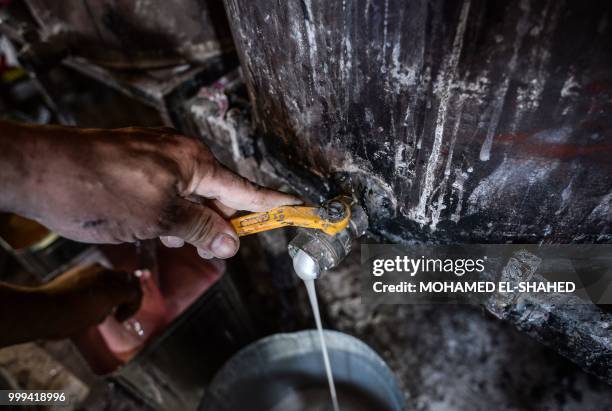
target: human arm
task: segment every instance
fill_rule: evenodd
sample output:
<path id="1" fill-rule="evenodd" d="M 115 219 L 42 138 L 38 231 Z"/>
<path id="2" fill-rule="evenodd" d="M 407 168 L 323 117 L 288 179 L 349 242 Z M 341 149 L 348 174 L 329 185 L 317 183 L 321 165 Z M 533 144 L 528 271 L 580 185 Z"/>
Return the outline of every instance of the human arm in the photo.
<path id="1" fill-rule="evenodd" d="M 0 282 L 0 322 L 2 329 L 0 336 L 0 347 L 40 339 L 58 339 L 72 336 L 88 327 L 99 323 L 111 313 L 120 321 L 124 321 L 137 311 L 142 297 L 139 279 L 131 274 L 106 269 L 98 265 L 90 265 L 75 268 L 61 275 L 45 285 L 34 287 L 23 287 Z"/>
<path id="2" fill-rule="evenodd" d="M 119 243 L 159 237 L 168 245 L 181 245 L 183 241 L 195 245 L 202 256 L 226 258 L 235 254 L 239 244 L 238 236 L 226 219 L 237 210 L 262 211 L 282 205 L 301 203 L 295 197 L 258 186 L 233 173 L 218 163 L 208 148 L 199 141 L 184 136 L 169 128 L 82 129 L 60 126 L 30 126 L 0 121 L 0 210 L 13 212 L 35 220 L 61 235 L 74 240 L 93 243 Z"/>

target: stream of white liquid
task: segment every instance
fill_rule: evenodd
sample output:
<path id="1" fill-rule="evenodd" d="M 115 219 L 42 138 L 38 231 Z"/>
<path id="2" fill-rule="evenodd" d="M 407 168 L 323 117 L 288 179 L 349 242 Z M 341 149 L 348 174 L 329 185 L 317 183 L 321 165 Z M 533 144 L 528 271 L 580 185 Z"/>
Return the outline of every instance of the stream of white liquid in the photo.
<path id="1" fill-rule="evenodd" d="M 327 348 L 323 332 L 316 291 L 314 281 L 313 279 L 304 279 L 304 283 L 306 287 L 316 323 L 319 335 L 326 372 L 334 411 L 340 411 L 330 362 Z"/>

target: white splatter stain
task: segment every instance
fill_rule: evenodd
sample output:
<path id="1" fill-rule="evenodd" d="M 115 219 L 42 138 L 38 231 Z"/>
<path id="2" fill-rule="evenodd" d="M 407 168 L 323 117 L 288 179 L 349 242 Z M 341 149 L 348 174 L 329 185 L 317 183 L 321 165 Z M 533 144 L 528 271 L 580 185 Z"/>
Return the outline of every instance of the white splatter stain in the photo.
<path id="1" fill-rule="evenodd" d="M 479 154 L 480 161 L 488 161 L 489 159 L 495 133 L 499 124 L 511 77 L 516 67 L 518 59 L 518 54 L 524 37 L 528 29 L 528 17 L 530 9 L 529 1 L 521 1 L 520 7 L 523 12 L 517 26 L 517 34 L 514 40 L 512 56 L 508 64 L 508 71 L 505 78 L 497 92 L 497 97 L 494 103 L 492 115 L 487 129 L 487 133 Z"/>
<path id="2" fill-rule="evenodd" d="M 467 173 L 458 168 L 455 171 L 455 180 L 452 185 L 453 192 L 457 197 L 457 203 L 454 211 L 450 218 L 454 222 L 456 223 L 460 220 L 463 201 L 464 191 L 464 186 L 469 176 L 469 168 Z"/>
<path id="3" fill-rule="evenodd" d="M 432 204 L 431 222 L 430 227 L 431 231 L 435 232 L 438 223 L 439 223 L 442 211 L 448 207 L 444 203 L 444 199 L 446 192 L 447 183 L 451 173 L 451 167 L 453 156 L 457 135 L 461 121 L 461 117 L 464 101 L 464 96 L 461 96 L 457 111 L 459 113 L 456 117 L 451 139 L 446 165 L 444 172 L 444 177 L 438 188 L 438 197 L 437 204 Z"/>
<path id="4" fill-rule="evenodd" d="M 312 79 L 315 89 L 319 89 L 318 85 L 317 76 L 315 70 L 317 69 L 316 60 L 317 50 L 316 35 L 316 31 L 314 23 L 314 17 L 312 13 L 311 0 L 304 0 L 304 6 L 305 6 L 307 15 L 304 22 L 305 26 L 306 36 L 306 41 L 308 45 L 309 60 Z"/>
<path id="5" fill-rule="evenodd" d="M 468 199 L 468 205 L 467 214 L 469 215 L 492 208 L 496 208 L 502 199 L 506 202 L 522 199 L 523 200 L 529 195 L 529 191 L 533 185 L 545 181 L 553 170 L 557 168 L 559 164 L 558 160 L 551 161 L 543 163 L 538 159 L 513 159 L 505 158 L 499 166 L 488 176 L 480 181 L 477 187 L 473 190 Z"/>
<path id="6" fill-rule="evenodd" d="M 572 178 L 568 184 L 563 190 L 561 193 L 561 201 L 559 209 L 555 212 L 555 215 L 559 215 L 565 211 L 569 205 L 570 203 L 570 198 L 572 194 L 574 178 Z"/>
<path id="7" fill-rule="evenodd" d="M 446 69 L 442 71 L 441 77 L 437 83 L 445 83 L 445 86 L 441 92 L 436 121 L 433 144 L 426 168 L 422 191 L 417 206 L 410 210 L 410 215 L 412 219 L 423 225 L 428 222 L 427 211 L 427 205 L 434 188 L 435 174 L 439 164 L 440 151 L 444 134 L 444 130 L 451 88 L 463 45 L 463 40 L 471 1 L 467 1 L 463 4 L 453 43 L 453 47 L 446 65 Z"/>
<path id="8" fill-rule="evenodd" d="M 609 192 L 608 194 L 602 197 L 600 202 L 597 206 L 593 208 L 587 219 L 588 223 L 594 222 L 598 220 L 602 220 L 608 222 L 608 223 L 612 222 L 612 192 Z"/>
<path id="9" fill-rule="evenodd" d="M 406 154 L 409 150 L 406 144 L 400 142 L 396 147 L 395 151 L 394 160 L 394 170 L 399 174 L 403 174 L 408 168 L 408 162 L 404 159 L 407 157 Z"/>
<path id="10" fill-rule="evenodd" d="M 417 80 L 417 71 L 412 67 L 404 67 L 400 61 L 400 43 L 399 41 L 394 44 L 392 55 L 392 64 L 390 72 L 389 72 L 391 79 L 395 85 L 395 91 L 399 93 L 404 88 L 415 85 Z"/>
<path id="11" fill-rule="evenodd" d="M 572 97 L 579 95 L 580 84 L 576 80 L 573 74 L 570 74 L 564 83 L 560 94 L 562 98 Z"/>
<path id="12" fill-rule="evenodd" d="M 387 70 L 386 54 L 387 44 L 388 22 L 389 0 L 385 0 L 384 7 L 383 30 L 383 36 L 382 57 L 382 61 L 381 70 L 384 74 Z"/>

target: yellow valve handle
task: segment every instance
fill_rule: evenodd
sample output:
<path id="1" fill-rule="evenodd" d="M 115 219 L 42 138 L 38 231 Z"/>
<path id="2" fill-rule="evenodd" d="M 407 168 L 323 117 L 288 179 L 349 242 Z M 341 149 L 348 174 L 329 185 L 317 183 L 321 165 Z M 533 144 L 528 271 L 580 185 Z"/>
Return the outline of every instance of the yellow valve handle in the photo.
<path id="1" fill-rule="evenodd" d="M 318 229 L 329 235 L 334 235 L 341 231 L 348 226 L 350 218 L 350 207 L 345 206 L 345 212 L 343 218 L 337 221 L 332 221 L 326 218 L 327 213 L 323 207 L 295 206 L 282 206 L 266 212 L 254 213 L 234 218 L 230 221 L 239 236 L 244 236 L 287 226 L 294 226 L 308 228 Z"/>

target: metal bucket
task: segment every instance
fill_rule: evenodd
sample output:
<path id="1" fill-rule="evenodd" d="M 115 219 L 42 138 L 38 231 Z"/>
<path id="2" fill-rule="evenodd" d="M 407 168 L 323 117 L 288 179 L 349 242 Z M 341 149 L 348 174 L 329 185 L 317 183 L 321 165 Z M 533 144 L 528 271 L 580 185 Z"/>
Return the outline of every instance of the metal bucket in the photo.
<path id="1" fill-rule="evenodd" d="M 317 331 L 312 330 L 286 334 L 277 334 L 255 342 L 239 352 L 218 373 L 209 387 L 199 407 L 199 411 L 247 411 L 331 410 L 331 404 Z M 378 354 L 358 339 L 338 332 L 326 330 L 325 335 L 335 382 L 342 411 L 364 410 L 389 411 L 401 411 L 405 409 L 402 393 L 394 375 Z"/>

